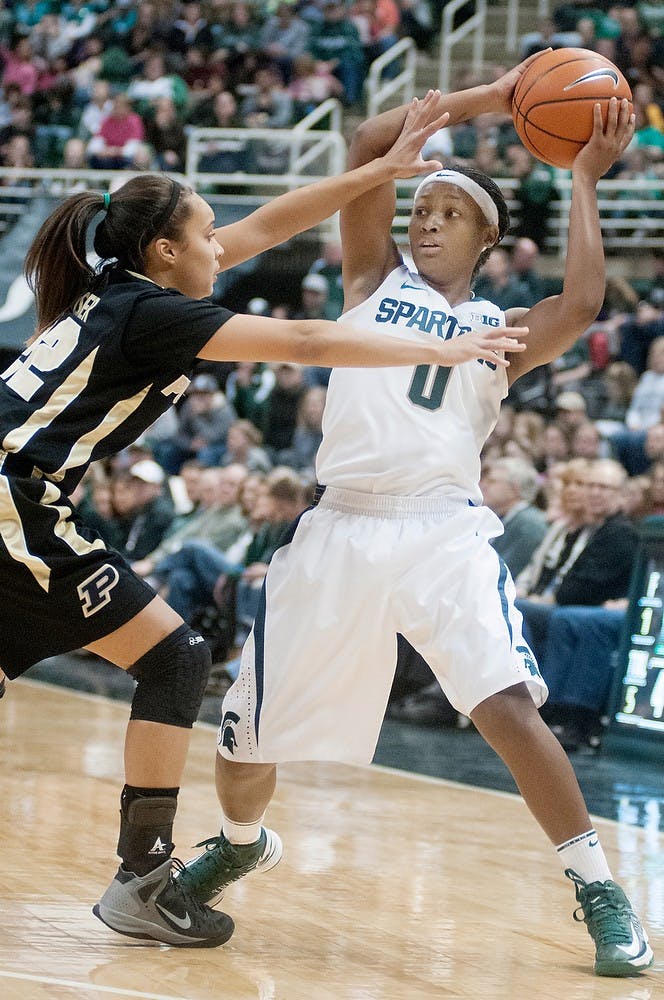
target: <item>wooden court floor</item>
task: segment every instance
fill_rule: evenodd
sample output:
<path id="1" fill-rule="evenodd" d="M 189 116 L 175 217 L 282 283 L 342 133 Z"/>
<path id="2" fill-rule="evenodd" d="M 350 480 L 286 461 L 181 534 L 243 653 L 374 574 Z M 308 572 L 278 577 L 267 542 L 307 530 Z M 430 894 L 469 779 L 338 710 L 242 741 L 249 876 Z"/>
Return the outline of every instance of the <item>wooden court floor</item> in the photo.
<path id="1" fill-rule="evenodd" d="M 648 925 L 656 956 L 655 966 L 644 976 L 628 980 L 600 979 L 591 974 L 592 944 L 583 925 L 571 921 L 575 900 L 542 833 L 517 797 L 374 767 L 299 765 L 284 766 L 269 820 L 286 842 L 283 862 L 272 872 L 244 880 L 229 891 L 223 904 L 236 920 L 235 935 L 218 949 L 180 949 L 144 944 L 114 934 L 95 919 L 90 909 L 113 875 L 126 705 L 34 682 L 18 681 L 0 704 L 2 866 L 0 870 L 0 999 L 9 1000 L 100 1000 L 105 997 L 162 1000 L 422 1000 L 434 998 L 485 1000 L 664 1000 L 664 838 L 654 830 L 596 821 L 615 872 Z M 215 738 L 212 726 L 196 726 L 176 824 L 176 855 L 193 856 L 193 843 L 218 831 L 218 810 L 212 781 Z"/>

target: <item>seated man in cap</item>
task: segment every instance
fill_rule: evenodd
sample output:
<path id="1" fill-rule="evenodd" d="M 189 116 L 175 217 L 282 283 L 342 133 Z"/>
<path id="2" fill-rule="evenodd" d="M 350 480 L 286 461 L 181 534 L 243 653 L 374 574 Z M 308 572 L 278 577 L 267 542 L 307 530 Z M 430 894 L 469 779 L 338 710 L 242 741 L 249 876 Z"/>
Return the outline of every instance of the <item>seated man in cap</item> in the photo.
<path id="1" fill-rule="evenodd" d="M 148 458 L 133 464 L 127 472 L 119 473 L 113 480 L 113 503 L 118 515 L 115 520 L 118 530 L 116 546 L 128 560 L 141 560 L 160 544 L 174 519 L 174 506 L 167 492 L 166 475 L 160 465 Z"/>
<path id="2" fill-rule="evenodd" d="M 217 380 L 210 374 L 198 374 L 191 383 L 182 406 L 178 413 L 178 432 L 170 442 L 161 444 L 159 455 L 160 461 L 169 473 L 177 474 L 183 462 L 191 458 L 197 458 L 206 466 L 215 466 L 223 456 L 229 427 L 238 418 L 235 410 L 221 391 Z"/>

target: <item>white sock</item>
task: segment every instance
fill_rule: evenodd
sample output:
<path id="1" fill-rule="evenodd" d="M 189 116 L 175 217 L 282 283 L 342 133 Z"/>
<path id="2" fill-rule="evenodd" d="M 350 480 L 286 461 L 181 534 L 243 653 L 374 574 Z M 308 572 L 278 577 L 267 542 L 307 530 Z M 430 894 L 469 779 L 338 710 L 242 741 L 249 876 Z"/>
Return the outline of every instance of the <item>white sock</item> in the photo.
<path id="1" fill-rule="evenodd" d="M 264 815 L 254 821 L 246 823 L 241 823 L 233 821 L 224 816 L 222 826 L 222 833 L 230 843 L 241 845 L 253 844 L 259 839 Z"/>
<path id="2" fill-rule="evenodd" d="M 598 882 L 604 882 L 613 878 L 597 834 L 595 830 L 591 829 L 585 833 L 570 840 L 556 847 L 556 851 L 561 862 L 564 870 L 571 869 L 587 883 Z"/>

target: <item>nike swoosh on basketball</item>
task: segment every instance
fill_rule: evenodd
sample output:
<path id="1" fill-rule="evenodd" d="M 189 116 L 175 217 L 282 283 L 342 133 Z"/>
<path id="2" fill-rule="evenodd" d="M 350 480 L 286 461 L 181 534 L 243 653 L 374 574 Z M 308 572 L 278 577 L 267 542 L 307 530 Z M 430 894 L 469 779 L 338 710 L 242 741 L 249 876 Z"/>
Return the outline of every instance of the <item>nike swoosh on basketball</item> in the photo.
<path id="1" fill-rule="evenodd" d="M 577 86 L 587 82 L 607 77 L 613 80 L 614 84 L 614 89 L 617 88 L 619 82 L 617 72 L 610 67 L 594 70 L 578 78 L 563 88 L 564 92 L 568 91 Z"/>
<path id="2" fill-rule="evenodd" d="M 184 930 L 191 928 L 191 918 L 189 914 L 186 914 L 184 918 L 180 918 L 156 902 L 155 904 L 157 908 L 162 914 L 167 919 L 173 922 L 177 926 Z"/>
<path id="3" fill-rule="evenodd" d="M 632 928 L 632 940 L 630 944 L 626 946 L 624 945 L 615 945 L 620 951 L 624 952 L 627 957 L 632 958 L 638 957 L 643 950 L 643 944 L 639 936 L 636 932 L 634 928 Z"/>

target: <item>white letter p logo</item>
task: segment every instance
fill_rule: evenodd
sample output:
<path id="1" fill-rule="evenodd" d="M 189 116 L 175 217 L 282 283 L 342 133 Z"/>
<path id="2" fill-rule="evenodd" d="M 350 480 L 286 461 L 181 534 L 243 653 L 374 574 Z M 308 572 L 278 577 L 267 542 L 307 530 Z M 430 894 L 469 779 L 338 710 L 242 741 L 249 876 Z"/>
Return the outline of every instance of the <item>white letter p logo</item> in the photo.
<path id="1" fill-rule="evenodd" d="M 109 564 L 105 564 L 97 570 L 76 588 L 81 602 L 84 617 L 90 617 L 111 601 L 110 592 L 118 583 L 119 575 L 116 569 Z"/>

